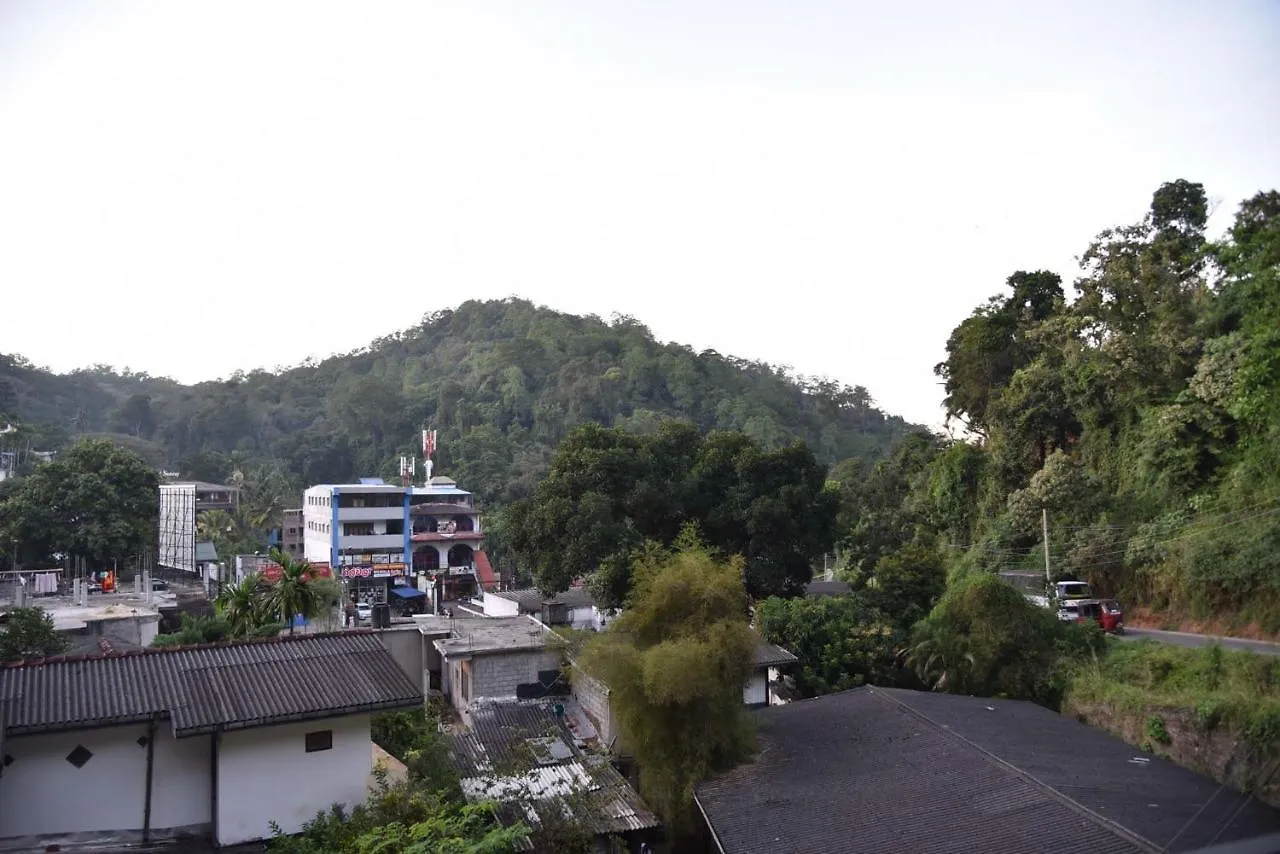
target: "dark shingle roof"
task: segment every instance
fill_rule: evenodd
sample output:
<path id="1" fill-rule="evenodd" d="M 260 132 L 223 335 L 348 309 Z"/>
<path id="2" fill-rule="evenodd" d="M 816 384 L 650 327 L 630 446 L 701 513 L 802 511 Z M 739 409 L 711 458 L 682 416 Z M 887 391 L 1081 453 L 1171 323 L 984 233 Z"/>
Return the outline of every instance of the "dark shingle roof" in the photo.
<path id="1" fill-rule="evenodd" d="M 5 725 L 9 735 L 138 722 L 157 716 L 170 719 L 175 736 L 182 737 L 219 729 L 228 730 L 421 704 L 421 690 L 404 674 L 373 633 L 355 632 L 133 652 L 120 655 L 50 659 L 0 668 L 0 707 L 5 708 Z"/>
<path id="2" fill-rule="evenodd" d="M 1220 842 L 1252 837 L 1280 827 L 1280 813 L 1161 759 L 1146 756 L 1105 733 L 1029 703 L 875 688 L 863 688 L 759 711 L 756 716 L 761 751 L 756 761 L 697 787 L 698 800 L 725 854 L 913 851 L 986 853 L 1041 851 L 1121 854 L 1161 850 L 1190 852 L 1216 836 Z"/>
<path id="3" fill-rule="evenodd" d="M 852 589 L 848 582 L 836 581 L 815 580 L 808 583 L 805 588 L 805 595 L 810 597 L 819 596 L 824 596 L 841 595 L 850 593 Z"/>
<path id="4" fill-rule="evenodd" d="M 783 666 L 798 661 L 797 656 L 782 647 L 760 640 L 755 651 L 754 665 L 756 669 Z"/>

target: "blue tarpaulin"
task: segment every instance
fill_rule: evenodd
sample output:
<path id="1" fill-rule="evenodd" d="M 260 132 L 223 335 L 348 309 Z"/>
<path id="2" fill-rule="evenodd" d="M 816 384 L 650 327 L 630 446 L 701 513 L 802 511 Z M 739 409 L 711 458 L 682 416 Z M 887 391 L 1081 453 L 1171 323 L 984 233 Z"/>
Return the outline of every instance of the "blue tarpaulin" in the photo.
<path id="1" fill-rule="evenodd" d="M 421 597 L 425 597 L 426 593 L 415 588 L 406 586 L 395 586 L 390 589 L 392 594 L 404 599 L 409 599 Z"/>

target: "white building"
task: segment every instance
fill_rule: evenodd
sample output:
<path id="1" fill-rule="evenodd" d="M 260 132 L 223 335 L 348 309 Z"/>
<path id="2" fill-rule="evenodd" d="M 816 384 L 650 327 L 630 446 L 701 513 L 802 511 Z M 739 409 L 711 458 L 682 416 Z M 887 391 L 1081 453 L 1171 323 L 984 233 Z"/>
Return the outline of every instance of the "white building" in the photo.
<path id="1" fill-rule="evenodd" d="M 288 834 L 337 802 L 351 807 L 366 800 L 373 760 L 370 733 L 371 712 L 421 705 L 422 694 L 371 633 L 346 633 L 129 653 L 110 656 L 61 658 L 0 668 L 0 848 L 51 850 L 48 846 L 88 846 L 165 839 L 187 834 L 206 836 L 222 847 L 270 837 L 272 821 Z"/>
<path id="2" fill-rule="evenodd" d="M 546 598 L 536 589 L 505 591 L 488 591 L 484 593 L 482 607 L 486 616 L 499 617 L 526 615 L 534 616 L 547 625 L 561 625 L 581 630 L 603 630 L 609 621 L 608 613 L 598 608 L 589 591 L 579 586 Z"/>

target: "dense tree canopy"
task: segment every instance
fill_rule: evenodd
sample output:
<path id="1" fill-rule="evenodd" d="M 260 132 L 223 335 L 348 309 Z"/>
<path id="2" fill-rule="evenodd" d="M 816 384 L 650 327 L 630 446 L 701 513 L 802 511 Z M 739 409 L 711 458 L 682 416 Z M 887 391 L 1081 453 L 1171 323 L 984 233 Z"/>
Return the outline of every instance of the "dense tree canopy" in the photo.
<path id="1" fill-rule="evenodd" d="M 591 577 L 602 602 L 619 606 L 629 590 L 632 555 L 646 540 L 670 545 L 687 522 L 696 522 L 710 547 L 746 557 L 746 585 L 752 596 L 794 594 L 812 577 L 811 562 L 831 547 L 839 497 L 826 487 L 826 470 L 802 444 L 769 451 L 742 433 L 714 433 L 702 438 L 694 426 L 670 421 L 648 436 L 588 424 L 570 434 L 556 452 L 548 477 L 539 484 L 532 498 L 514 504 L 505 515 L 503 535 L 522 565 L 531 570 L 539 587 L 549 593 L 564 590 L 577 578 Z"/>
<path id="2" fill-rule="evenodd" d="M 397 476 L 398 456 L 414 451 L 416 431 L 427 421 L 439 430 L 438 472 L 452 476 L 491 506 L 529 495 L 545 471 L 554 446 L 579 424 L 597 423 L 647 434 L 670 418 L 692 422 L 701 431 L 741 431 L 763 448 L 776 449 L 802 439 L 822 462 L 877 457 L 908 425 L 875 409 L 866 389 L 789 376 L 783 369 L 656 341 L 646 328 L 631 318 L 574 317 L 515 300 L 472 302 L 427 316 L 419 326 L 385 337 L 356 352 L 275 372 L 256 371 L 194 386 L 99 366 L 60 376 L 41 371 L 17 356 L 0 356 L 0 412 L 33 429 L 37 446 L 58 447 L 70 437 L 107 431 L 153 463 L 192 478 L 221 481 L 258 463 L 274 463 L 302 483 L 347 482 L 358 476 Z"/>
<path id="3" fill-rule="evenodd" d="M 16 543 L 20 563 L 42 562 L 59 554 L 84 558 L 94 565 L 107 565 L 114 559 L 125 560 L 155 546 L 156 534 L 158 473 L 137 455 L 106 440 L 83 440 L 51 462 L 34 467 L 29 475 L 4 482 L 0 487 L 0 543 Z"/>
<path id="4" fill-rule="evenodd" d="M 1222 241 L 1206 237 L 1208 203 L 1203 186 L 1182 179 L 1159 187 L 1142 222 L 1103 231 L 1084 253 L 1073 300 L 1066 299 L 1056 275 L 1017 272 L 1006 282 L 1010 291 L 983 304 L 954 330 L 938 373 L 945 380 L 948 412 L 971 429 L 970 441 L 944 443 L 926 436 L 907 436 L 887 458 L 869 470 L 843 465 L 836 473 L 844 498 L 841 550 L 844 569 L 853 576 L 866 572 L 884 555 L 917 538 L 942 543 L 956 566 L 989 571 L 1043 567 L 1041 512 L 1048 513 L 1051 570 L 1077 575 L 1134 603 L 1197 619 L 1226 614 L 1280 632 L 1280 255 L 1280 192 L 1267 191 L 1243 202 Z"/>

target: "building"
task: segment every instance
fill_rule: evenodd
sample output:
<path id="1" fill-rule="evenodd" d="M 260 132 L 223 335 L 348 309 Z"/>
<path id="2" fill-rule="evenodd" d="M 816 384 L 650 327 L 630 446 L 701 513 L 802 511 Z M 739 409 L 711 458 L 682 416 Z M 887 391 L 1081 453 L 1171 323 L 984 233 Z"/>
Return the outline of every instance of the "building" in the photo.
<path id="1" fill-rule="evenodd" d="M 434 477 L 425 487 L 387 484 L 379 478 L 367 478 L 356 484 L 312 486 L 305 491 L 302 512 L 303 553 L 313 565 L 329 566 L 359 590 L 373 591 L 379 601 L 386 601 L 395 579 L 416 575 L 442 579 L 442 598 L 452 599 L 475 588 L 478 579 L 482 586 L 495 587 L 497 580 L 484 553 L 480 517 L 471 493 L 460 489 L 450 478 Z"/>
<path id="2" fill-rule="evenodd" d="M 284 510 L 281 532 L 281 549 L 288 555 L 297 560 L 305 559 L 304 538 L 304 527 L 303 510 L 299 508 Z"/>
<path id="3" fill-rule="evenodd" d="M 812 598 L 826 596 L 837 596 L 852 593 L 852 586 L 846 582 L 835 580 L 815 580 L 807 583 L 805 587 L 805 596 Z"/>
<path id="4" fill-rule="evenodd" d="M 1249 839 L 1280 830 L 1280 813 L 1197 774 L 1140 751 L 1103 732 L 1031 703 L 902 690 L 865 687 L 756 712 L 759 753 L 754 761 L 696 787 L 695 802 L 707 824 L 712 850 L 725 854 L 778 854 L 823 851 L 875 854 L 888 851 L 1079 852 L 1190 852 L 1214 844 Z"/>
<path id="5" fill-rule="evenodd" d="M 797 656 L 782 647 L 760 640 L 755 651 L 754 667 L 752 675 L 743 689 L 743 699 L 745 704 L 752 707 L 778 705 L 786 701 L 779 690 L 780 671 L 798 662 Z"/>
<path id="6" fill-rule="evenodd" d="M 107 656 L 59 658 L 0 667 L 0 846 L 57 850 L 56 846 L 96 846 L 198 835 L 225 846 L 270 837 L 272 821 L 289 834 L 335 803 L 351 806 L 366 800 L 374 755 L 370 739 L 370 713 L 420 705 L 422 696 L 371 633 L 344 633 L 138 652 Z"/>
<path id="7" fill-rule="evenodd" d="M 564 641 L 531 617 L 518 617 L 455 619 L 430 617 L 420 620 L 420 633 L 430 638 L 439 658 L 441 690 L 464 720 L 473 703 L 483 700 L 526 700 L 570 693 L 563 676 Z"/>
<path id="8" fill-rule="evenodd" d="M 234 487 L 197 481 L 175 481 L 163 483 L 159 486 L 158 534 L 157 565 L 198 575 L 201 571 L 197 554 L 200 514 L 214 510 L 233 512 L 238 504 L 238 490 Z"/>
<path id="9" fill-rule="evenodd" d="M 499 817 L 507 824 L 523 822 L 538 830 L 547 828 L 547 820 L 567 820 L 595 834 L 598 848 L 606 851 L 609 838 L 620 838 L 629 850 L 638 850 L 640 844 L 655 839 L 661 823 L 626 780 L 605 758 L 593 750 L 599 740 L 589 721 L 570 704 L 501 702 L 479 704 L 471 711 L 469 728 L 451 739 L 450 754 L 460 776 L 463 793 L 471 801 L 493 800 L 499 804 Z"/>
<path id="10" fill-rule="evenodd" d="M 545 597 L 536 589 L 505 591 L 484 591 L 482 607 L 485 614 L 493 617 L 527 615 L 534 616 L 547 625 L 564 625 L 574 629 L 603 630 L 609 620 L 609 614 L 597 607 L 589 591 L 581 587 L 575 587 L 551 597 Z"/>

